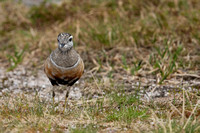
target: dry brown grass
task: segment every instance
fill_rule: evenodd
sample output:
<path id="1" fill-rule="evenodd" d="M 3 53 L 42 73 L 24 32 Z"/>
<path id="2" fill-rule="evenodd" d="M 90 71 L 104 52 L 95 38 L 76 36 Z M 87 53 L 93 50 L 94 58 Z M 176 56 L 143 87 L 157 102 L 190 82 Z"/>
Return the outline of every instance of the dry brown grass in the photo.
<path id="1" fill-rule="evenodd" d="M 80 85 L 85 98 L 79 104 L 74 103 L 69 108 L 68 113 L 62 114 L 59 108 L 55 111 L 52 107 L 51 103 L 42 101 L 40 98 L 30 99 L 22 96 L 15 98 L 10 95 L 2 94 L 0 102 L 0 131 L 26 132 L 45 131 L 49 132 L 52 130 L 56 132 L 61 132 L 66 129 L 76 132 L 114 131 L 157 132 L 197 132 L 200 130 L 199 125 L 199 75 L 200 25 L 200 0 L 143 0 L 139 1 L 123 0 L 115 1 L 111 0 L 105 1 L 84 1 L 78 0 L 68 1 L 58 4 L 51 4 L 45 3 L 35 7 L 29 7 L 9 0 L 0 2 L 0 59 L 1 67 L 12 70 L 19 66 L 35 73 L 39 70 L 43 70 L 43 62 L 53 49 L 57 47 L 56 36 L 61 32 L 70 32 L 74 37 L 75 48 L 79 52 L 85 63 L 86 72 L 83 78 L 86 84 Z M 138 88 L 142 90 L 146 90 L 149 94 L 155 90 L 167 90 L 169 93 L 168 97 L 154 98 L 147 102 L 142 98 L 138 100 L 135 96 L 135 92 Z M 112 95 L 112 92 L 122 94 L 129 99 Z M 93 95 L 99 95 L 100 99 L 92 99 Z M 137 110 L 134 112 L 132 108 L 141 108 L 141 111 Z M 186 89 L 195 89 L 195 93 Z M 148 118 L 143 120 L 143 116 Z M 113 110 L 114 115 L 110 114 Z M 0 90 L 4 90 L 3 86 Z"/>

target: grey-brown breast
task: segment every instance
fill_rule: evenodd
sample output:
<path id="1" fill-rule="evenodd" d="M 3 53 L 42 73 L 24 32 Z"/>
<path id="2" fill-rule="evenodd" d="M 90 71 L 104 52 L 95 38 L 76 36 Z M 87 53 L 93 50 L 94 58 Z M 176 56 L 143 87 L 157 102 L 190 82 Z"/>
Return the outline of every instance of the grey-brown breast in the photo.
<path id="1" fill-rule="evenodd" d="M 82 75 L 84 71 L 84 65 L 83 61 L 79 55 L 77 54 L 75 50 L 71 51 L 70 51 L 67 53 L 65 53 L 67 55 L 62 55 L 63 53 L 59 53 L 59 51 L 55 50 L 47 59 L 45 62 L 44 66 L 44 70 L 46 74 L 50 80 L 52 84 L 53 85 L 57 85 L 61 84 L 64 85 L 68 85 L 70 86 L 74 84 Z"/>
<path id="2" fill-rule="evenodd" d="M 58 66 L 65 67 L 65 68 L 73 66 L 78 60 L 79 56 L 80 57 L 78 53 L 73 49 L 70 50 L 66 52 L 64 52 L 60 51 L 58 48 L 52 52 L 50 56 L 51 58 Z"/>

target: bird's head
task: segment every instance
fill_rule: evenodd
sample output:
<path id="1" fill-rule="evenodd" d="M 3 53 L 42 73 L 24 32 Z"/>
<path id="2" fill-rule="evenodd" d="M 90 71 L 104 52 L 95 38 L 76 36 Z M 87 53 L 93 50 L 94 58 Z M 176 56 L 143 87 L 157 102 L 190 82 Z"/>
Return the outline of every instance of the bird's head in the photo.
<path id="1" fill-rule="evenodd" d="M 70 50 L 73 46 L 73 36 L 71 34 L 67 33 L 60 33 L 57 38 L 58 42 L 58 48 L 63 52 Z"/>

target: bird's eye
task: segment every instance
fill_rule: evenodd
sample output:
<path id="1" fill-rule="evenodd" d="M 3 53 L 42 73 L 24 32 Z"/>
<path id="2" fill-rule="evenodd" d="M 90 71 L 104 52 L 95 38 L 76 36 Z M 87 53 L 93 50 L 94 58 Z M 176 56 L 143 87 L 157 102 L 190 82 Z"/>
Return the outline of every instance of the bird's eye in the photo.
<path id="1" fill-rule="evenodd" d="M 72 38 L 70 38 L 69 40 L 71 43 L 72 39 Z"/>

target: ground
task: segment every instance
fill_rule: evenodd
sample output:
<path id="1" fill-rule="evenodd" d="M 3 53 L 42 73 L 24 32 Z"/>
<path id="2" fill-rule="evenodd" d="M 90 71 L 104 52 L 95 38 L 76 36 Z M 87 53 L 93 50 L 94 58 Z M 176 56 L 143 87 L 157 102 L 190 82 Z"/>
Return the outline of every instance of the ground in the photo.
<path id="1" fill-rule="evenodd" d="M 78 0 L 68 1 L 44 1 L 40 0 L 32 2 L 27 1 L 7 0 L 0 0 L 0 83 L 0 131 L 3 132 L 182 132 L 200 132 L 200 53 L 199 54 L 200 46 L 200 2 L 197 0 L 192 0 L 188 1 L 184 0 L 145 0 L 137 1 L 123 0 L 115 1 L 111 0 L 103 1 L 82 1 Z M 52 102 L 52 87 L 43 70 L 44 61 L 57 46 L 57 35 L 61 32 L 70 32 L 74 37 L 74 42 L 76 50 L 84 60 L 85 68 L 85 72 L 82 78 L 71 88 L 64 86 L 56 88 L 56 94 L 55 103 Z M 64 110 L 64 95 L 69 88 L 70 92 L 67 102 L 67 106 Z"/>

